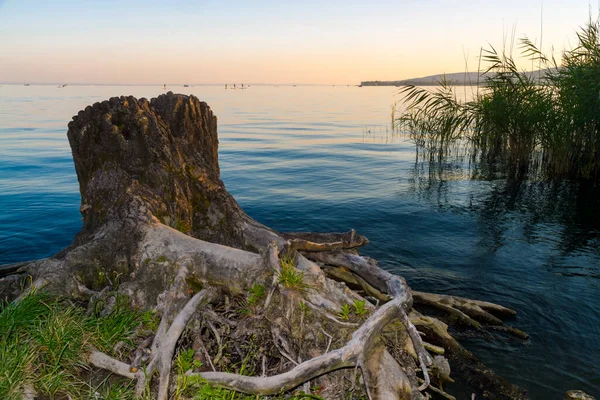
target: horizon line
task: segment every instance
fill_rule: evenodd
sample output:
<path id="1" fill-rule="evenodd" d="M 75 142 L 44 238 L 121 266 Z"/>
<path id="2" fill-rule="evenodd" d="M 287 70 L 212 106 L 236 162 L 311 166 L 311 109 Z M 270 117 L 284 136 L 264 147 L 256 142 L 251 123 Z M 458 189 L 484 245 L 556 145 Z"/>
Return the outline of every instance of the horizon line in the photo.
<path id="1" fill-rule="evenodd" d="M 30 82 L 26 81 L 22 82 L 7 81 L 5 82 L 0 82 L 0 85 L 10 85 L 21 86 L 34 85 L 43 86 L 58 85 L 79 86 L 158 86 L 167 85 L 180 86 L 188 85 L 189 87 L 196 86 L 221 86 L 228 85 L 261 86 L 357 86 L 361 83 L 289 83 L 239 83 L 235 82 L 211 83 L 135 83 L 99 83 L 77 82 L 73 83 L 67 82 Z"/>

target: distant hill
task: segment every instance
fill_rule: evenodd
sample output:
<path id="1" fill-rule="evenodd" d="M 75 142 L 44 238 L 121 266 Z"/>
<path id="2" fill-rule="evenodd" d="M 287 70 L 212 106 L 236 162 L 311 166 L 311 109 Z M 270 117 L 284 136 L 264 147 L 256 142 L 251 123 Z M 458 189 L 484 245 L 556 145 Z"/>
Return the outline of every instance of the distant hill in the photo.
<path id="1" fill-rule="evenodd" d="M 361 82 L 361 86 L 401 86 L 405 85 L 424 86 L 437 86 L 445 77 L 446 81 L 449 85 L 455 85 L 459 86 L 466 85 L 477 85 L 479 72 L 462 72 L 458 73 L 440 74 L 395 81 L 365 81 Z M 542 76 L 545 74 L 546 70 L 539 71 L 527 72 L 525 73 L 529 76 L 537 77 L 540 72 Z M 479 82 L 480 84 L 484 82 L 483 76 L 479 76 Z"/>

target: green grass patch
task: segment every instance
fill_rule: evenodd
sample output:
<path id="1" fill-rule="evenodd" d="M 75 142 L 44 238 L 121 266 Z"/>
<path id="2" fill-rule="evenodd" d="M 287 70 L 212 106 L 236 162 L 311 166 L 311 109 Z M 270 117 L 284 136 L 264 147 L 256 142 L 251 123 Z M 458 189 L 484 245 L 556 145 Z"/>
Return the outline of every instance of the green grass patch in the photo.
<path id="1" fill-rule="evenodd" d="M 111 354 L 114 346 L 120 342 L 131 343 L 134 330 L 141 322 L 139 315 L 134 311 L 126 307 L 123 300 L 117 299 L 117 303 L 109 314 L 102 316 L 98 313 L 86 315 L 84 309 L 65 299 L 35 292 L 30 294 L 17 303 L 0 303 L 0 398 L 9 400 L 22 398 L 24 387 L 32 386 L 39 396 L 54 398 L 60 395 L 68 395 L 74 398 L 83 398 L 91 391 L 91 385 L 84 376 L 89 368 L 85 360 L 86 353 L 91 346 Z M 107 394 L 105 398 L 123 398 L 110 393 L 121 389 L 104 388 Z"/>
<path id="2" fill-rule="evenodd" d="M 32 387 L 40 398 L 59 399 L 70 397 L 76 399 L 134 400 L 135 383 L 91 368 L 86 362 L 86 355 L 92 347 L 124 360 L 123 356 L 115 353 L 114 348 L 118 343 L 127 350 L 133 349 L 136 329 L 140 326 L 145 329 L 158 327 L 158 319 L 153 312 L 138 312 L 128 307 L 127 298 L 116 296 L 109 310 L 103 302 L 94 303 L 89 312 L 78 304 L 66 299 L 39 292 L 32 292 L 17 303 L 0 303 L 0 400 L 21 400 L 27 387 Z M 192 379 L 184 375 L 185 371 L 201 369 L 202 363 L 194 358 L 194 350 L 183 347 L 178 350 L 173 363 L 179 377 L 173 394 L 173 399 L 194 399 L 198 400 L 219 399 L 260 399 L 265 397 L 248 395 L 225 389 L 213 387 L 200 379 Z M 258 362 L 257 343 L 252 342 L 247 349 L 245 358 L 239 362 L 230 364 L 230 371 L 244 375 L 253 375 L 257 373 L 254 369 Z M 256 284 L 249 292 L 249 300 L 255 304 L 264 297 L 265 288 Z M 271 399 L 322 399 L 317 396 L 298 393 L 267 397 Z M 143 398 L 150 398 L 151 394 L 145 393 Z"/>

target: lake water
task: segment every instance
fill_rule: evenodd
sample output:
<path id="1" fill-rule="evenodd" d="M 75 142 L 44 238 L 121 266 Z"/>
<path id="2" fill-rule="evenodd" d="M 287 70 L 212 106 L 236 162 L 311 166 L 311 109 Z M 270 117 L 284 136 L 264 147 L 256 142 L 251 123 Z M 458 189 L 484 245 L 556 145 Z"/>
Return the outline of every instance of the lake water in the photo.
<path id="1" fill-rule="evenodd" d="M 572 186 L 550 187 L 539 182 L 517 183 L 482 178 L 473 166 L 458 162 L 431 167 L 425 162 L 416 162 L 413 144 L 404 138 L 395 136 L 389 131 L 391 104 L 397 100 L 395 87 L 253 86 L 246 90 L 226 90 L 220 86 L 176 87 L 169 90 L 194 95 L 207 102 L 218 117 L 220 142 L 219 155 L 223 181 L 247 213 L 259 221 L 277 230 L 345 231 L 354 228 L 372 241 L 362 252 L 377 259 L 384 268 L 404 276 L 414 289 L 466 296 L 500 303 L 518 311 L 518 317 L 509 323 L 531 334 L 530 341 L 461 338 L 461 343 L 474 352 L 482 361 L 512 382 L 526 388 L 534 399 L 561 399 L 566 390 L 578 388 L 600 397 L 600 197 Z M 46 257 L 69 245 L 80 228 L 79 193 L 65 128 L 72 116 L 89 104 L 120 95 L 152 98 L 164 92 L 161 87 L 88 86 L 0 86 L 0 264 Z"/>

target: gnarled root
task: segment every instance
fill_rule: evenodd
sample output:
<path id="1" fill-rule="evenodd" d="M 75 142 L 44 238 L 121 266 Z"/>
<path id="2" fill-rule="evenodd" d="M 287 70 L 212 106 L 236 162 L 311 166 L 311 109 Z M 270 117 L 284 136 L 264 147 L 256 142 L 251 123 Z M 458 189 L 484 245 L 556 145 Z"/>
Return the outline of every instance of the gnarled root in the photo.
<path id="1" fill-rule="evenodd" d="M 524 396 L 521 390 L 511 385 L 487 368 L 469 352 L 462 347 L 447 331 L 447 325 L 434 318 L 424 316 L 412 310 L 410 321 L 404 322 L 411 337 L 419 335 L 414 325 L 422 332 L 426 332 L 427 346 L 438 353 L 442 352 L 452 361 L 458 364 L 461 374 L 471 374 L 471 381 L 477 387 L 483 388 L 487 385 L 499 393 L 506 393 L 517 398 Z M 327 274 L 362 289 L 365 293 L 382 302 L 389 301 L 392 297 L 390 295 L 399 285 L 392 274 L 378 268 L 375 261 L 365 257 L 340 251 L 330 252 L 303 252 L 305 256 L 322 264 Z M 412 291 L 412 298 L 415 303 L 424 304 L 438 308 L 470 326 L 480 329 L 482 324 L 477 319 L 486 324 L 486 328 L 505 331 L 526 340 L 527 334 L 515 328 L 505 326 L 501 320 L 492 313 L 502 316 L 515 316 L 516 312 L 505 307 L 491 303 L 452 296 L 434 294 Z M 414 355 L 422 365 L 426 363 L 420 357 L 427 352 L 414 347 Z M 426 374 L 420 389 L 422 390 L 430 384 Z M 423 342 L 414 338 L 411 343 L 423 346 Z"/>
<path id="2" fill-rule="evenodd" d="M 267 377 L 256 377 L 220 372 L 207 372 L 188 374 L 200 378 L 214 385 L 250 394 L 261 395 L 272 395 L 287 391 L 318 376 L 338 369 L 351 367 L 360 366 L 365 377 L 365 382 L 370 382 L 367 386 L 372 391 L 376 387 L 383 391 L 381 395 L 373 393 L 370 398 L 377 399 L 395 399 L 409 398 L 411 385 L 402 372 L 397 363 L 386 350 L 377 344 L 377 337 L 385 326 L 402 312 L 403 302 L 397 301 L 388 303 L 380 308 L 352 335 L 352 339 L 344 346 L 299 364 L 290 370 L 281 374 Z M 384 383 L 395 388 L 402 387 L 404 391 L 394 393 L 394 397 L 385 397 L 392 394 L 392 389 L 383 389 Z M 400 381 L 389 381 L 379 373 L 385 371 Z M 389 371 L 390 366 L 394 366 L 394 371 Z M 371 349 L 376 348 L 375 357 Z"/>
<path id="3" fill-rule="evenodd" d="M 409 288 L 401 278 L 377 269 L 376 265 L 369 264 L 375 275 L 380 274 L 385 280 L 389 292 L 393 294 L 392 300 L 379 308 L 352 335 L 352 339 L 344 346 L 303 362 L 296 363 L 288 348 L 284 350 L 287 358 L 297 364 L 293 369 L 277 375 L 264 377 L 250 377 L 214 371 L 191 374 L 215 385 L 252 394 L 273 394 L 293 388 L 322 374 L 342 368 L 358 367 L 362 370 L 367 390 L 373 399 L 387 398 L 396 391 L 395 399 L 415 397 L 411 383 L 395 360 L 379 342 L 378 337 L 382 329 L 392 320 L 399 319 L 404 324 L 413 346 L 417 351 L 426 384 L 421 389 L 430 382 L 426 367 L 433 361 L 424 348 L 420 336 L 408 318 L 406 312 L 412 301 Z M 205 288 L 181 307 L 187 296 L 187 282 L 190 278 L 211 283 L 218 281 L 215 277 L 227 276 L 226 271 L 221 271 L 219 276 L 198 267 L 198 254 L 214 259 L 216 264 L 220 261 L 224 269 L 230 268 L 231 260 L 225 260 L 226 251 L 185 236 L 158 225 L 145 236 L 155 250 L 159 244 L 167 249 L 177 248 L 179 270 L 171 288 L 164 296 L 163 316 L 151 347 L 150 360 L 145 369 L 134 365 L 128 371 L 117 361 L 107 363 L 93 362 L 97 366 L 108 369 L 123 376 L 131 377 L 131 369 L 138 369 L 135 374 L 137 392 L 140 396 L 155 371 L 159 372 L 158 399 L 167 398 L 169 377 L 175 345 L 185 326 L 200 302 L 213 295 Z M 348 304 L 361 298 L 328 280 L 318 266 L 298 254 L 295 265 L 302 273 L 307 288 L 297 294 L 276 283 L 281 293 L 278 300 L 300 296 L 309 308 L 330 315 L 339 311 L 340 304 Z M 260 264 L 277 274 L 281 273 L 276 244 L 272 244 L 268 248 Z M 248 285 L 251 280 L 245 280 L 237 284 Z M 339 321 L 333 317 L 336 322 L 353 326 L 354 324 Z"/>
<path id="4" fill-rule="evenodd" d="M 186 266 L 182 266 L 171 289 L 167 295 L 166 304 L 160 324 L 151 347 L 151 360 L 147 367 L 136 372 L 137 383 L 136 388 L 136 394 L 140 397 L 145 389 L 147 378 L 152 376 L 156 369 L 159 373 L 159 379 L 158 400 L 167 399 L 169 379 L 171 371 L 172 361 L 177 341 L 181 335 L 191 317 L 202 302 L 210 300 L 216 294 L 210 289 L 204 289 L 194 295 L 176 315 L 176 310 L 179 299 L 187 294 L 185 281 L 189 272 Z"/>
<path id="5" fill-rule="evenodd" d="M 503 317 L 516 317 L 516 311 L 497 304 L 455 296 L 421 292 L 412 290 L 413 303 L 436 308 L 446 313 L 450 319 L 479 330 L 484 328 L 508 333 L 522 339 L 528 339 L 528 334 L 516 328 L 504 325 L 503 321 L 495 315 Z M 390 301 L 390 296 L 381 288 L 375 287 L 360 276 L 360 272 L 368 269 L 368 264 L 375 264 L 375 261 L 352 254 L 342 253 L 332 254 L 321 253 L 306 255 L 312 259 L 325 263 L 322 268 L 329 276 L 360 288 L 368 295 L 381 302 Z M 364 261 L 357 262 L 357 258 L 363 258 Z"/>
<path id="6" fill-rule="evenodd" d="M 367 390 L 371 399 L 413 399 L 411 384 L 396 361 L 379 342 L 378 337 L 381 331 L 388 323 L 404 314 L 404 303 L 401 297 L 381 307 L 357 330 L 353 333 L 350 341 L 344 346 L 299 364 L 289 371 L 277 375 L 265 377 L 254 377 L 222 372 L 188 373 L 187 377 L 199 377 L 203 380 L 214 385 L 250 394 L 263 395 L 277 394 L 289 390 L 323 374 L 339 369 L 358 366 L 362 370 Z M 155 370 L 159 370 L 159 385 L 158 400 L 166 399 L 172 358 L 174 353 L 175 343 L 193 312 L 201 301 L 205 300 L 210 296 L 210 292 L 204 289 L 193 297 L 178 314 L 165 335 L 154 340 L 159 343 L 152 355 L 152 359 L 144 371 L 140 370 L 135 374 L 131 373 L 128 365 L 97 352 L 92 353 L 89 358 L 92 364 L 131 379 L 136 379 L 139 396 L 145 387 L 147 377 L 151 376 Z"/>

